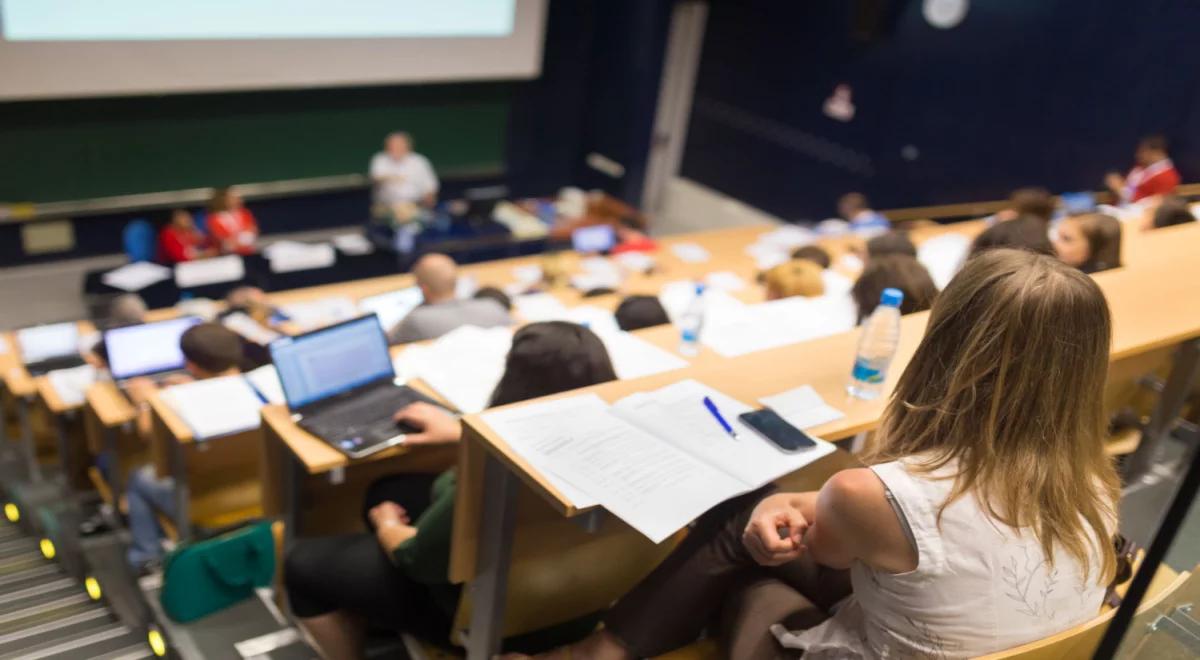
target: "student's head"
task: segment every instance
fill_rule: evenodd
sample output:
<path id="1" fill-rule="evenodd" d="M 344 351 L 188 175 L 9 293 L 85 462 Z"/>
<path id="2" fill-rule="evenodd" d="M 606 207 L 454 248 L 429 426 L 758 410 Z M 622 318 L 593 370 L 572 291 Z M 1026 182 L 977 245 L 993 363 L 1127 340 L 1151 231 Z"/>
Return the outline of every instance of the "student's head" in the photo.
<path id="1" fill-rule="evenodd" d="M 978 235 L 972 245 L 969 255 L 972 257 L 993 248 L 1007 248 L 1022 249 L 1045 255 L 1054 256 L 1054 249 L 1049 238 L 1047 226 L 1041 219 L 1028 216 L 1022 216 L 1013 220 L 997 223 Z"/>
<path id="2" fill-rule="evenodd" d="M 1011 209 L 1019 216 L 1025 216 L 1040 219 L 1048 223 L 1052 218 L 1056 209 L 1056 201 L 1049 191 L 1040 187 L 1023 187 L 1013 191 L 1010 197 Z"/>
<path id="3" fill-rule="evenodd" d="M 1168 196 L 1163 198 L 1153 217 L 1153 228 L 1158 228 L 1194 222 L 1197 220 L 1186 200 L 1177 196 Z"/>
<path id="4" fill-rule="evenodd" d="M 1114 218 L 1103 214 L 1088 214 L 1066 218 L 1058 226 L 1054 242 L 1054 248 L 1060 260 L 1066 264 L 1080 269 L 1086 273 L 1098 272 L 1120 266 L 1121 230 L 1120 222 Z"/>
<path id="5" fill-rule="evenodd" d="M 401 131 L 397 131 L 389 134 L 385 139 L 385 149 L 389 156 L 397 160 L 402 159 L 408 155 L 411 151 L 412 146 L 411 139 L 408 133 Z"/>
<path id="6" fill-rule="evenodd" d="M 617 379 L 605 345 L 591 330 L 576 324 L 558 321 L 528 324 L 515 333 L 507 358 L 505 372 L 493 393 L 491 405 L 498 406 L 580 388 Z"/>
<path id="7" fill-rule="evenodd" d="M 453 259 L 446 255 L 437 253 L 432 253 L 423 256 L 412 266 L 417 285 L 421 290 L 427 303 L 435 304 L 455 299 L 457 279 L 457 266 Z"/>
<path id="8" fill-rule="evenodd" d="M 1163 135 L 1150 135 L 1142 138 L 1139 142 L 1135 152 L 1135 160 L 1137 164 L 1144 167 L 1155 163 L 1168 157 L 1168 141 Z"/>
<path id="9" fill-rule="evenodd" d="M 113 327 L 139 324 L 144 323 L 147 310 L 147 306 L 143 299 L 137 294 L 127 293 L 118 296 L 112 300 L 108 308 L 107 321 Z"/>
<path id="10" fill-rule="evenodd" d="M 646 295 L 634 295 L 625 298 L 619 305 L 615 312 L 615 318 L 621 330 L 630 331 L 666 324 L 670 322 L 666 311 L 657 297 Z"/>
<path id="11" fill-rule="evenodd" d="M 226 296 L 226 302 L 230 310 L 243 312 L 260 323 L 267 323 L 273 311 L 264 291 L 258 287 L 248 286 L 233 288 Z"/>
<path id="12" fill-rule="evenodd" d="M 907 314 L 928 309 L 938 294 L 938 290 L 926 268 L 913 257 L 905 255 L 887 255 L 868 261 L 863 271 L 851 289 L 851 295 L 856 305 L 860 322 L 872 313 L 880 302 L 884 289 L 895 288 L 901 290 L 904 296 L 900 309 L 902 314 Z"/>
<path id="13" fill-rule="evenodd" d="M 805 260 L 813 262 L 823 269 L 830 268 L 832 261 L 828 252 L 819 246 L 813 245 L 808 245 L 796 249 L 791 255 L 792 260 Z"/>
<path id="14" fill-rule="evenodd" d="M 891 231 L 867 240 L 866 246 L 868 259 L 889 255 L 907 255 L 915 258 L 917 254 L 917 249 L 906 232 L 896 231 Z"/>
<path id="15" fill-rule="evenodd" d="M 823 295 L 824 291 L 823 269 L 815 263 L 805 260 L 794 260 L 776 266 L 767 271 L 764 278 L 765 295 L 768 300 L 776 300 L 795 296 L 810 297 L 815 297 Z"/>
<path id="16" fill-rule="evenodd" d="M 170 225 L 178 229 L 185 230 L 192 230 L 196 228 L 192 214 L 185 209 L 178 208 L 171 211 L 170 220 Z"/>
<path id="17" fill-rule="evenodd" d="M 850 220 L 861 211 L 870 209 L 868 198 L 861 193 L 856 192 L 852 192 L 844 195 L 839 199 L 837 204 L 839 216 L 846 220 Z"/>
<path id="18" fill-rule="evenodd" d="M 214 189 L 209 205 L 209 210 L 214 213 L 230 211 L 236 211 L 242 207 L 242 199 L 237 189 L 231 186 L 227 186 Z"/>
<path id="19" fill-rule="evenodd" d="M 242 359 L 243 349 L 240 337 L 232 331 L 220 324 L 208 322 L 195 325 L 184 332 L 180 339 L 180 347 L 188 370 L 195 378 L 208 378 L 236 371 Z"/>
<path id="20" fill-rule="evenodd" d="M 1092 581 L 1107 585 L 1116 567 L 1110 540 L 1119 490 L 1118 478 L 1104 450 L 1105 421 L 1102 404 L 1109 359 L 1111 322 L 1104 296 L 1093 279 L 1049 256 L 998 248 L 968 261 L 935 302 L 923 338 L 898 383 L 882 419 L 880 448 L 868 460 L 874 463 L 908 457 L 921 472 L 947 467 L 956 475 L 947 504 L 960 497 L 975 497 L 982 507 L 1003 524 L 1035 535 L 1050 559 L 1057 547 L 1090 568 Z M 1089 558 L 1104 557 L 1099 568 Z"/>
<path id="21" fill-rule="evenodd" d="M 512 311 L 512 302 L 510 296 L 500 289 L 495 287 L 483 287 L 476 291 L 473 298 L 480 299 L 485 299 L 494 301 L 506 310 Z"/>

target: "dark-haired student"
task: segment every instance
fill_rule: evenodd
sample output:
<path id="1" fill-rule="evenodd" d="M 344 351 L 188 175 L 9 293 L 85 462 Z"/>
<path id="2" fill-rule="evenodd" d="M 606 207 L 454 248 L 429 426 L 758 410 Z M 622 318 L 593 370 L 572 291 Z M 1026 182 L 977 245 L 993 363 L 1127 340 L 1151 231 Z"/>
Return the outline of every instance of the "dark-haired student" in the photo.
<path id="1" fill-rule="evenodd" d="M 1197 221 L 1197 217 L 1192 211 L 1187 201 L 1180 197 L 1174 196 L 1168 196 L 1163 198 L 1158 207 L 1150 218 L 1150 223 L 1144 229 L 1153 229 L 1189 223 Z"/>
<path id="2" fill-rule="evenodd" d="M 158 513 L 174 519 L 176 511 L 174 479 L 170 477 L 160 478 L 151 464 L 131 472 L 127 486 L 128 516 L 132 541 L 126 555 L 128 564 L 136 571 L 145 571 L 154 566 L 161 557 L 164 534 L 157 520 Z M 180 338 L 180 348 L 185 360 L 187 375 L 171 379 L 168 384 L 179 384 L 184 382 L 237 374 L 243 355 L 243 345 L 240 337 L 220 324 L 204 323 L 188 329 Z M 126 390 L 131 401 L 138 409 L 137 427 L 139 436 L 148 444 L 155 433 L 148 401 L 158 386 L 148 379 L 138 378 L 127 383 Z"/>
<path id="3" fill-rule="evenodd" d="M 477 299 L 491 300 L 497 303 L 506 311 L 511 312 L 513 304 L 510 296 L 502 290 L 496 287 L 482 287 L 476 291 L 473 297 Z"/>
<path id="4" fill-rule="evenodd" d="M 1023 187 L 1013 191 L 1009 198 L 1009 207 L 995 214 L 994 219 L 1003 222 L 1026 216 L 1040 220 L 1048 225 L 1051 221 L 1057 208 L 1057 203 L 1054 196 L 1047 189 L 1040 187 Z"/>
<path id="5" fill-rule="evenodd" d="M 927 269 L 912 256 L 893 254 L 871 259 L 866 265 L 862 273 L 851 288 L 851 295 L 856 305 L 859 324 L 873 312 L 880 302 L 883 291 L 887 288 L 895 288 L 901 290 L 904 295 L 900 310 L 903 315 L 929 309 L 938 294 L 938 290 Z"/>
<path id="6" fill-rule="evenodd" d="M 547 657 L 613 660 L 653 657 L 690 643 L 708 629 L 720 641 L 722 658 L 788 658 L 802 650 L 804 659 L 969 658 L 999 651 L 1057 634 L 1095 617 L 1118 567 L 1112 543 L 1121 484 L 1104 450 L 1103 392 L 1112 325 L 1105 297 L 1092 279 L 1050 257 L 1017 250 L 993 250 L 968 261 L 934 304 L 927 329 L 882 415 L 879 446 L 863 458 L 867 467 L 838 471 L 817 492 L 773 493 L 771 486 L 724 503 L 703 516 L 676 550 L 609 610 L 603 630 Z"/>
<path id="7" fill-rule="evenodd" d="M 827 251 L 820 247 L 815 245 L 809 245 L 798 248 L 792 252 L 791 257 L 794 260 L 805 260 L 810 261 L 820 266 L 823 270 L 831 267 L 832 261 L 831 257 Z"/>
<path id="8" fill-rule="evenodd" d="M 844 195 L 839 199 L 837 204 L 839 216 L 850 224 L 851 228 L 857 232 L 885 231 L 891 228 L 891 223 L 885 216 L 871 208 L 870 203 L 864 194 L 857 192 L 852 192 Z"/>
<path id="9" fill-rule="evenodd" d="M 448 572 L 455 493 L 455 471 L 440 474 L 433 485 L 431 503 L 422 512 L 388 500 L 372 507 L 367 514 L 374 532 L 299 540 L 287 555 L 285 567 L 286 590 L 293 611 L 328 658 L 350 659 L 362 657 L 362 635 L 366 625 L 416 634 L 439 644 L 448 639 L 461 588 L 448 582 Z M 503 375 L 492 396 L 493 407 L 614 380 L 616 376 L 603 342 L 587 328 L 566 322 L 543 322 L 527 325 L 515 332 Z M 398 412 L 396 418 L 422 430 L 407 437 L 408 445 L 458 442 L 461 431 L 458 421 L 436 407 L 416 403 Z M 402 475 L 388 480 L 408 479 Z"/>
<path id="10" fill-rule="evenodd" d="M 1048 227 L 1041 219 L 1029 216 L 1023 216 L 1016 219 L 995 224 L 978 235 L 973 242 L 967 258 L 972 257 L 992 248 L 1007 248 L 1022 249 L 1049 256 L 1055 256 L 1054 248 L 1049 236 Z"/>
<path id="11" fill-rule="evenodd" d="M 1168 155 L 1168 144 L 1166 138 L 1160 135 L 1150 135 L 1139 141 L 1135 154 L 1135 165 L 1125 177 L 1113 171 L 1105 179 L 1107 187 L 1124 203 L 1133 203 L 1150 197 L 1172 194 L 1180 184 L 1181 178 Z"/>
<path id="12" fill-rule="evenodd" d="M 1058 225 L 1053 243 L 1057 255 L 1065 264 L 1078 268 L 1085 273 L 1094 273 L 1113 268 L 1120 267 L 1121 239 L 1121 223 L 1113 217 L 1102 214 L 1088 214 L 1066 218 Z"/>
<path id="13" fill-rule="evenodd" d="M 893 231 L 869 239 L 866 243 L 867 260 L 888 255 L 904 255 L 916 258 L 918 253 L 915 245 L 910 238 L 907 232 Z"/>
<path id="14" fill-rule="evenodd" d="M 670 323 L 667 312 L 657 297 L 646 295 L 633 295 L 625 298 L 618 306 L 614 314 L 615 318 L 620 329 L 627 332 Z"/>

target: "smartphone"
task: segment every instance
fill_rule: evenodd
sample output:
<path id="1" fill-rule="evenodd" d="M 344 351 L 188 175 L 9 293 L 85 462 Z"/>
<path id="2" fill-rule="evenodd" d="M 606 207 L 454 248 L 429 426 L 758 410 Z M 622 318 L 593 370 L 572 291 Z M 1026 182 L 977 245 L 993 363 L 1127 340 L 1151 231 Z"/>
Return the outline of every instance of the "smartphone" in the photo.
<path id="1" fill-rule="evenodd" d="M 774 411 L 768 408 L 741 414 L 738 419 L 744 424 L 775 445 L 783 451 L 791 453 L 803 451 L 816 446 L 816 442 L 804 432 L 790 424 Z"/>

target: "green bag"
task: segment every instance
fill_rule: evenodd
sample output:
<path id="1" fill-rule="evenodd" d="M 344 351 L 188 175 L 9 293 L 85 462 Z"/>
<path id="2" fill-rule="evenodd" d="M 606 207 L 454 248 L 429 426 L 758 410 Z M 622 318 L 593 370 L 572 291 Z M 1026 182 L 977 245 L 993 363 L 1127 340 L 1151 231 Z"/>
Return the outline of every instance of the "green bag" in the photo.
<path id="1" fill-rule="evenodd" d="M 274 541 L 269 521 L 251 525 L 208 540 L 178 548 L 167 556 L 164 565 L 164 580 L 160 601 L 165 612 L 176 622 L 189 622 L 225 608 L 252 595 L 255 588 L 269 585 L 273 579 L 275 571 Z"/>

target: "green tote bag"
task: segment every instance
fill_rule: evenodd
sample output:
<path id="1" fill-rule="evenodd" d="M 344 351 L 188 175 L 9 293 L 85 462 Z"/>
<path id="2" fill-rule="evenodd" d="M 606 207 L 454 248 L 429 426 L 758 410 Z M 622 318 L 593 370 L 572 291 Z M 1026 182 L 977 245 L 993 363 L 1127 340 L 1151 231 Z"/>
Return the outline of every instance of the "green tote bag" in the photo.
<path id="1" fill-rule="evenodd" d="M 275 569 L 274 541 L 269 521 L 251 525 L 205 541 L 178 548 L 167 556 L 164 566 L 164 582 L 160 597 L 164 611 L 174 620 L 182 623 L 192 621 L 227 607 L 252 595 L 255 588 L 269 585 L 274 577 Z"/>

